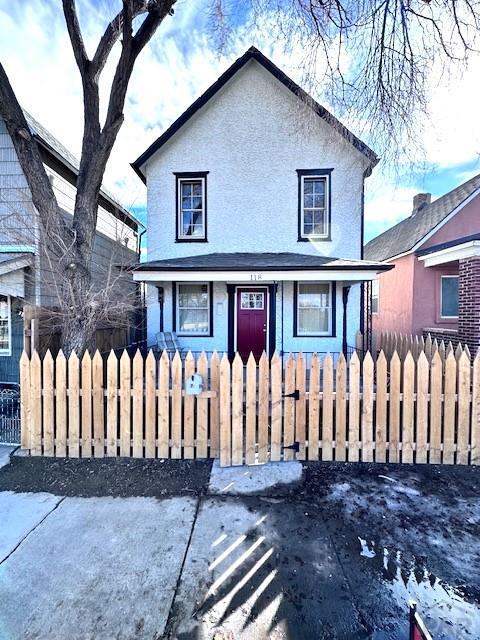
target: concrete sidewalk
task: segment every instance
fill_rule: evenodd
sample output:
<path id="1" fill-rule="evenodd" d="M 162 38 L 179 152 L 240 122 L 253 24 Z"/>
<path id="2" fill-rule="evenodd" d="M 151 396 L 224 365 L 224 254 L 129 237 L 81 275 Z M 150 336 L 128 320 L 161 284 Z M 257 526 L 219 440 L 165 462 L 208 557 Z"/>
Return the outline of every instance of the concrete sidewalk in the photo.
<path id="1" fill-rule="evenodd" d="M 50 485 L 62 487 L 66 494 L 0 492 L 0 640 L 90 640 L 171 638 L 201 640 L 285 639 L 408 640 L 408 599 L 415 598 L 435 640 L 480 638 L 480 469 L 286 463 L 254 468 L 213 469 L 209 482 L 190 495 L 150 497 L 71 497 L 73 485 L 66 482 L 72 468 L 79 492 L 100 491 L 92 476 L 106 477 L 109 461 L 83 467 L 87 476 L 82 486 L 80 461 L 61 463 L 42 460 L 37 465 L 51 471 Z M 145 478 L 167 473 L 170 467 L 158 460 L 138 467 L 130 461 L 116 461 L 110 465 L 112 492 L 117 476 L 133 491 Z M 24 467 L 31 472 L 37 463 L 31 460 L 0 474 L 12 486 L 16 475 L 25 483 Z M 170 469 L 182 469 L 183 475 L 193 474 L 195 465 L 178 463 Z M 184 478 L 184 487 L 192 487 L 193 475 Z"/>

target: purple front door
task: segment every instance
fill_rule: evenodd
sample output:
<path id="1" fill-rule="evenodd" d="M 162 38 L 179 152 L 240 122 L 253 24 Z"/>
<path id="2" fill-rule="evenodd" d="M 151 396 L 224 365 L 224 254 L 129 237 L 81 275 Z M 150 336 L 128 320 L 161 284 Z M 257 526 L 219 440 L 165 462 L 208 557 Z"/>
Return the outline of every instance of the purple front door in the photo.
<path id="1" fill-rule="evenodd" d="M 237 288 L 237 350 L 245 363 L 248 358 L 251 351 L 257 359 L 261 356 L 262 352 L 267 349 L 267 303 L 268 289 L 262 288 Z"/>

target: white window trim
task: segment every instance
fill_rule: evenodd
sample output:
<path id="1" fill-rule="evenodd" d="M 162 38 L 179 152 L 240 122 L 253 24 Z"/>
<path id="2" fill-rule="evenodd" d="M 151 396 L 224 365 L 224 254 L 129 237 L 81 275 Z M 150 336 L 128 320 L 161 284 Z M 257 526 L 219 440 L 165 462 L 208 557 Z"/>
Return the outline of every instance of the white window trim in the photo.
<path id="1" fill-rule="evenodd" d="M 302 338 L 303 337 L 314 337 L 331 336 L 333 332 L 333 304 L 334 304 L 332 292 L 332 282 L 306 282 L 300 281 L 297 282 L 296 299 L 296 325 L 295 329 L 296 337 Z M 313 333 L 300 331 L 300 325 L 299 314 L 300 308 L 299 304 L 300 294 L 300 286 L 304 284 L 328 284 L 329 290 L 329 299 L 330 303 L 328 309 L 328 327 L 326 332 L 317 331 Z M 321 309 L 326 307 L 314 307 Z"/>
<path id="2" fill-rule="evenodd" d="M 177 237 L 181 240 L 189 240 L 193 241 L 198 240 L 205 240 L 206 238 L 205 200 L 205 177 L 178 177 L 178 204 Z M 195 182 L 201 182 L 202 186 L 202 210 L 203 235 L 186 235 L 182 233 L 183 225 L 182 194 L 182 183 L 192 183 Z"/>
<path id="3" fill-rule="evenodd" d="M 446 275 L 441 275 L 440 282 L 440 318 L 443 319 L 458 319 L 459 315 L 446 316 L 442 314 L 443 306 L 443 279 L 446 278 L 456 278 L 458 283 L 459 276 L 454 274 L 444 274 Z"/>
<path id="4" fill-rule="evenodd" d="M 212 300 L 211 298 L 212 294 L 211 287 L 209 282 L 177 282 L 175 285 L 176 289 L 175 294 L 176 294 L 175 307 L 176 334 L 180 337 L 210 337 L 211 331 L 211 308 Z M 180 330 L 180 318 L 179 295 L 179 287 L 185 285 L 203 285 L 207 286 L 208 297 L 207 312 L 207 332 L 191 332 L 193 331 L 184 332 Z M 203 307 L 199 308 L 203 310 Z"/>
<path id="5" fill-rule="evenodd" d="M 300 237 L 304 239 L 328 239 L 330 234 L 329 221 L 329 201 L 330 177 L 327 173 L 322 175 L 301 175 L 301 216 Z M 325 205 L 324 209 L 325 215 L 325 234 L 306 234 L 304 231 L 304 186 L 305 180 L 311 180 L 314 179 L 321 179 L 325 181 Z"/>
<path id="6" fill-rule="evenodd" d="M 8 317 L 8 342 L 9 346 L 8 349 L 0 349 L 0 356 L 11 356 L 12 350 L 12 333 L 11 328 L 12 330 L 11 313 L 11 299 L 10 295 L 7 295 Z"/>

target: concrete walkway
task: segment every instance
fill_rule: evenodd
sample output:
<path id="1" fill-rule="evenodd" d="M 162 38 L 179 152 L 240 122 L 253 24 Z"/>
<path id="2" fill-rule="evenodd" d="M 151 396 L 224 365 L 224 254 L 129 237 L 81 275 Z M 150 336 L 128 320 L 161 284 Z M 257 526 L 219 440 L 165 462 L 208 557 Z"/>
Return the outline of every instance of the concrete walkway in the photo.
<path id="1" fill-rule="evenodd" d="M 170 639 L 215 640 L 271 639 L 408 640 L 408 599 L 415 598 L 436 640 L 472 640 L 480 637 L 480 469 L 432 470 L 425 467 L 380 467 L 361 465 L 303 465 L 298 462 L 260 467 L 212 468 L 210 483 L 195 494 L 161 497 L 68 497 L 42 493 L 0 492 L 0 640 L 93 640 Z M 146 471 L 130 469 L 132 487 L 137 473 L 144 478 Z M 121 461 L 113 461 L 110 472 L 118 474 Z M 159 472 L 166 466 L 157 460 Z"/>

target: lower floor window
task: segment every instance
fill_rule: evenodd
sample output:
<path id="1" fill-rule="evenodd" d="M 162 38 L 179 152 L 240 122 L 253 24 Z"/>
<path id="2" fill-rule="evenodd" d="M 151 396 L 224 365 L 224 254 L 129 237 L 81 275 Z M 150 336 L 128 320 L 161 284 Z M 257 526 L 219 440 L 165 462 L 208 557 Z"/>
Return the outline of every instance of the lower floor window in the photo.
<path id="1" fill-rule="evenodd" d="M 177 283 L 177 304 L 176 315 L 177 333 L 191 335 L 208 335 L 210 332 L 210 289 L 209 284 L 199 283 Z"/>
<path id="2" fill-rule="evenodd" d="M 10 355 L 11 341 L 11 312 L 10 297 L 8 296 L 0 295 L 0 355 Z"/>
<path id="3" fill-rule="evenodd" d="M 448 318 L 458 318 L 458 276 L 441 276 L 441 317 Z"/>
<path id="4" fill-rule="evenodd" d="M 332 325 L 332 288 L 331 283 L 325 282 L 316 283 L 312 282 L 305 283 L 299 282 L 297 286 L 296 307 L 297 311 L 296 315 L 297 319 L 296 334 L 300 336 L 308 336 L 327 335 L 331 333 Z"/>

